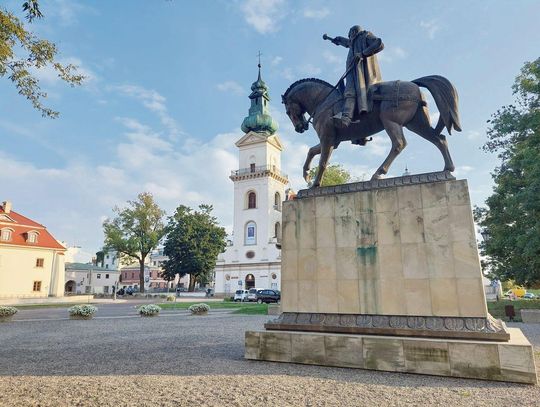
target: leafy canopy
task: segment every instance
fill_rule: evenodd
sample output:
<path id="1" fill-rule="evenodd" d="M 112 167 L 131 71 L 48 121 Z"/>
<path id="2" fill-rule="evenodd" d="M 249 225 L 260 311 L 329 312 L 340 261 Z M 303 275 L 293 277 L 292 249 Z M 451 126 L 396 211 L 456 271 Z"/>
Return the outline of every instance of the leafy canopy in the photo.
<path id="1" fill-rule="evenodd" d="M 115 207 L 113 211 L 118 215 L 113 220 L 106 220 L 103 224 L 105 238 L 104 251 L 115 251 L 119 253 L 121 257 L 138 260 L 140 265 L 140 286 L 141 292 L 144 292 L 144 262 L 146 257 L 159 243 L 165 232 L 165 226 L 163 220 L 165 213 L 154 201 L 153 196 L 149 193 L 140 193 L 137 201 L 128 201 L 128 206 L 122 209 Z"/>
<path id="2" fill-rule="evenodd" d="M 487 264 L 492 274 L 502 280 L 514 279 L 518 284 L 530 285 L 540 280 L 540 58 L 524 65 L 513 86 L 513 92 L 516 97 L 516 104 L 501 107 L 492 117 L 488 131 L 488 140 L 483 147 L 485 151 L 497 153 L 502 163 L 492 174 L 495 184 L 493 194 L 487 199 L 485 208 L 475 208 L 475 218 L 488 237 L 481 245 L 482 253 L 488 257 Z"/>
<path id="3" fill-rule="evenodd" d="M 205 282 L 209 280 L 214 269 L 218 255 L 226 249 L 226 233 L 224 228 L 218 225 L 217 219 L 211 213 L 214 207 L 202 204 L 197 211 L 183 205 L 179 206 L 169 221 L 164 249 L 164 254 L 169 258 L 164 264 L 164 276 L 170 280 L 174 279 L 176 274 L 183 276 L 187 274 L 191 275 L 189 291 L 193 291 L 196 281 Z"/>
<path id="4" fill-rule="evenodd" d="M 77 67 L 71 64 L 63 64 L 57 61 L 58 50 L 55 44 L 47 40 L 39 38 L 29 31 L 23 21 L 4 7 L 0 7 L 0 77 L 7 76 L 14 84 L 19 93 L 30 101 L 35 109 L 41 112 L 43 117 L 56 118 L 59 113 L 43 105 L 41 100 L 47 97 L 47 93 L 41 90 L 40 82 L 31 71 L 50 66 L 57 72 L 59 78 L 72 86 L 80 85 L 85 77 L 77 73 Z M 35 18 L 39 19 L 43 17 L 37 0 L 30 0 L 23 3 L 22 10 L 26 13 L 25 17 L 28 23 L 32 23 Z"/>
<path id="5" fill-rule="evenodd" d="M 321 182 L 321 186 L 331 186 L 343 184 L 350 182 L 353 180 L 349 172 L 340 165 L 329 165 L 326 169 L 323 175 L 323 178 Z M 314 179 L 318 171 L 318 166 L 311 168 L 309 174 L 311 180 Z"/>

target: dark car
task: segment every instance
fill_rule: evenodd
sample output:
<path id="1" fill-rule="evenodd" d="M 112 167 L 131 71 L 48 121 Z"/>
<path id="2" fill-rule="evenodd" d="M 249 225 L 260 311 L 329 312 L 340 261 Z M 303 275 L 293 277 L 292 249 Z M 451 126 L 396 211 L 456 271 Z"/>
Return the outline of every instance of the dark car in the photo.
<path id="1" fill-rule="evenodd" d="M 258 290 L 256 295 L 257 297 L 257 302 L 260 304 L 264 303 L 279 302 L 281 297 L 280 292 L 276 290 L 266 289 L 264 290 Z"/>

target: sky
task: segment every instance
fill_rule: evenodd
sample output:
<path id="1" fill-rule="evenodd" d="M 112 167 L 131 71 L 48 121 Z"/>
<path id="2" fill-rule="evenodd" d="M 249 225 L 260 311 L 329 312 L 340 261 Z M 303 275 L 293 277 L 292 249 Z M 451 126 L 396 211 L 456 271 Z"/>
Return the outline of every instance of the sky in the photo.
<path id="1" fill-rule="evenodd" d="M 231 233 L 233 221 L 233 185 L 228 175 L 239 167 L 235 143 L 242 135 L 240 125 L 248 110 L 250 87 L 257 77 L 257 53 L 261 51 L 262 75 L 269 88 L 272 114 L 279 124 L 278 134 L 284 144 L 282 166 L 294 190 L 303 189 L 302 167 L 308 148 L 319 141 L 313 129 L 298 135 L 286 116 L 280 97 L 291 83 L 301 78 L 317 77 L 334 84 L 344 72 L 347 50 L 322 39 L 322 34 L 346 36 L 350 27 L 357 24 L 381 37 L 386 47 L 378 54 L 383 80 L 410 80 L 432 74 L 446 76 L 458 90 L 462 132 L 450 135 L 448 140 L 458 179 L 467 179 L 473 204 L 482 205 L 494 186 L 489 173 L 499 164 L 496 156 L 481 151 L 491 113 L 514 100 L 511 87 L 524 62 L 539 58 L 540 31 L 538 24 L 540 1 L 338 1 L 238 0 L 234 1 L 132 0 L 40 0 L 44 18 L 31 24 L 33 32 L 58 44 L 60 62 L 77 64 L 86 78 L 84 85 L 73 89 L 58 79 L 50 67 L 35 72 L 48 96 L 44 104 L 61 112 L 56 120 L 43 118 L 4 76 L 0 83 L 0 201 L 11 200 L 14 210 L 45 225 L 54 236 L 72 246 L 80 246 L 83 262 L 103 246 L 102 222 L 113 215 L 112 209 L 136 198 L 139 192 L 151 192 L 160 206 L 171 215 L 179 204 L 195 207 L 202 203 L 212 204 L 219 221 Z M 390 143 L 386 133 L 380 133 L 365 147 L 342 143 L 332 156 L 331 164 L 340 164 L 359 179 L 369 179 L 389 151 Z M 412 174 L 442 170 L 444 163 L 436 147 L 406 130 L 407 147 L 395 161 L 387 177 L 401 175 L 407 166 Z M 2 1 L 4 7 L 22 17 L 22 0 Z M 434 126 L 438 116 L 432 98 L 427 98 Z"/>

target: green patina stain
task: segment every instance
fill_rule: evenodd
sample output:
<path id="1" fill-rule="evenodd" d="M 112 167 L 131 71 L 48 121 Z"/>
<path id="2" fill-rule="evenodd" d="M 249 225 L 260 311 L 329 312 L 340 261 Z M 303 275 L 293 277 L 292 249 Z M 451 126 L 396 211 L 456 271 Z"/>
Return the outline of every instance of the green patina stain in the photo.
<path id="1" fill-rule="evenodd" d="M 376 263 L 377 250 L 377 246 L 367 246 L 363 247 L 358 247 L 357 250 L 357 256 L 361 259 L 363 264 L 365 265 L 369 264 L 372 265 Z"/>

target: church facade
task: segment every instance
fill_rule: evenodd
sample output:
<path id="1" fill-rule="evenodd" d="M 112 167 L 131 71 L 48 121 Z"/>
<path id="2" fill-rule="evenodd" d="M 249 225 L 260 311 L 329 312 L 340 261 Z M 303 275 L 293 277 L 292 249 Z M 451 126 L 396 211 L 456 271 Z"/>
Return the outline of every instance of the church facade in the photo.
<path id="1" fill-rule="evenodd" d="M 216 293 L 234 294 L 236 290 L 253 288 L 262 289 L 272 288 L 280 290 L 281 272 L 281 253 L 277 246 L 281 239 L 281 214 L 282 202 L 285 198 L 285 189 L 288 184 L 288 177 L 281 172 L 281 154 L 283 146 L 276 132 L 278 128 L 277 123 L 269 114 L 269 101 L 268 88 L 262 79 L 259 66 L 258 80 L 252 84 L 250 97 L 251 103 L 248 116 L 244 120 L 241 128 L 245 134 L 235 143 L 239 152 L 239 162 L 238 169 L 231 172 L 230 178 L 234 184 L 234 213 L 233 234 L 224 253 L 218 257 L 214 279 Z"/>

